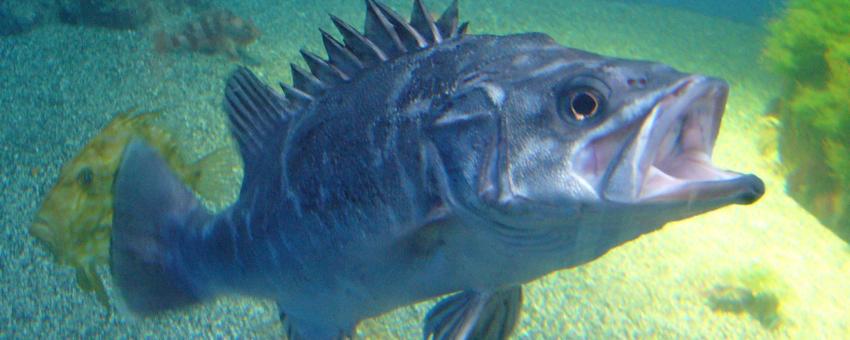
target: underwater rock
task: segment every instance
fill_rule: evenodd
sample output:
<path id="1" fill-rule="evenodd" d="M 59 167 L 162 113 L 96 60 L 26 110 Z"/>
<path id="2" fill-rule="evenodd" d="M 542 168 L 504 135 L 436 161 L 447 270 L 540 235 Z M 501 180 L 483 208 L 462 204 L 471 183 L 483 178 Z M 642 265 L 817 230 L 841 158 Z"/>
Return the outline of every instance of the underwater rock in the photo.
<path id="1" fill-rule="evenodd" d="M 59 7 L 59 16 L 62 21 L 70 24 L 79 25 L 87 25 L 96 26 L 114 29 L 136 29 L 150 21 L 153 14 L 153 10 L 150 1 L 142 0 L 57 0 Z"/>
<path id="2" fill-rule="evenodd" d="M 0 1 L 0 36 L 5 36 L 24 33 L 28 32 L 43 22 L 45 12 L 49 5 L 42 1 Z"/>

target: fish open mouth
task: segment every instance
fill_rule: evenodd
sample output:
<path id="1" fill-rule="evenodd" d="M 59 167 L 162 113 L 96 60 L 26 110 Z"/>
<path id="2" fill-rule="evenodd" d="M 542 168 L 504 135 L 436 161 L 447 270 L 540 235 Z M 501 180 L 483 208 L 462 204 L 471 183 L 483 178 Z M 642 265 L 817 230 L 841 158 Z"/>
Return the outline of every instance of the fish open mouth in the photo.
<path id="1" fill-rule="evenodd" d="M 718 168 L 711 162 L 711 155 L 718 133 L 728 93 L 728 85 L 722 80 L 700 76 L 691 76 L 679 82 L 657 100 L 636 129 L 629 129 L 625 144 L 623 135 L 613 134 L 591 144 L 591 148 L 608 148 L 608 165 L 605 178 L 600 178 L 605 198 L 612 201 L 627 202 L 654 202 L 714 200 L 742 203 L 750 203 L 761 197 L 764 191 L 764 183 L 756 177 Z M 615 143 L 623 146 L 617 153 L 609 150 Z"/>

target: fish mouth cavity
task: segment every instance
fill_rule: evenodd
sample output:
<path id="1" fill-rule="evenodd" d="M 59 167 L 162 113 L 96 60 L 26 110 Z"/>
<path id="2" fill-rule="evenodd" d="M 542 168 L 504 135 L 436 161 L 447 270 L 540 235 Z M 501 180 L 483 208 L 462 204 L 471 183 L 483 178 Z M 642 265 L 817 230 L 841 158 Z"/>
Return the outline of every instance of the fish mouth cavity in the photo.
<path id="1" fill-rule="evenodd" d="M 605 170 L 595 174 L 599 180 L 602 195 L 606 200 L 626 203 L 684 201 L 739 198 L 745 204 L 751 196 L 760 197 L 764 189 L 758 187 L 761 182 L 757 178 L 718 168 L 710 160 L 728 95 L 728 86 L 723 80 L 701 76 L 691 76 L 681 80 L 660 97 L 641 120 L 629 127 L 593 142 L 590 146 L 597 162 L 606 164 Z"/>
<path id="2" fill-rule="evenodd" d="M 693 77 L 688 79 L 675 90 L 660 100 L 652 109 L 640 129 L 634 143 L 644 143 L 644 148 L 636 148 L 636 152 L 641 152 L 638 165 L 642 176 L 640 189 L 637 198 L 641 200 L 675 199 L 694 188 L 687 188 L 695 183 L 721 181 L 739 177 L 740 174 L 718 168 L 713 165 L 711 158 L 714 144 L 717 137 L 729 87 L 723 82 L 703 77 Z"/>

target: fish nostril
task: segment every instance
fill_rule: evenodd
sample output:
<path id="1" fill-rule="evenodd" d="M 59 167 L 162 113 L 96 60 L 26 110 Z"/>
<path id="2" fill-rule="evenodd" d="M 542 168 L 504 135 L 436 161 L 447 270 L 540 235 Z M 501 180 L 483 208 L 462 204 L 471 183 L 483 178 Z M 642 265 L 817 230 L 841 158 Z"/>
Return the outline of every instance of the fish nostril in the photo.
<path id="1" fill-rule="evenodd" d="M 629 87 L 633 87 L 644 88 L 648 82 L 646 78 L 645 77 L 641 77 L 639 78 L 629 78 L 625 81 Z"/>

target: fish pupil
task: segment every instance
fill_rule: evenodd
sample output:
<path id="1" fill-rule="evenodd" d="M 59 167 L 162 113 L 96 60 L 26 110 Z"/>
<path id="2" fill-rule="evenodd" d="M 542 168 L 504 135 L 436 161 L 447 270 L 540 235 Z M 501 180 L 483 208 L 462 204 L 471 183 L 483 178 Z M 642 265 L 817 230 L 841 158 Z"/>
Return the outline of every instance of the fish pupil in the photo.
<path id="1" fill-rule="evenodd" d="M 594 95 L 587 91 L 583 91 L 575 94 L 571 99 L 570 104 L 570 108 L 574 116 L 578 120 L 582 120 L 591 116 L 597 112 L 599 105 L 598 101 Z"/>

